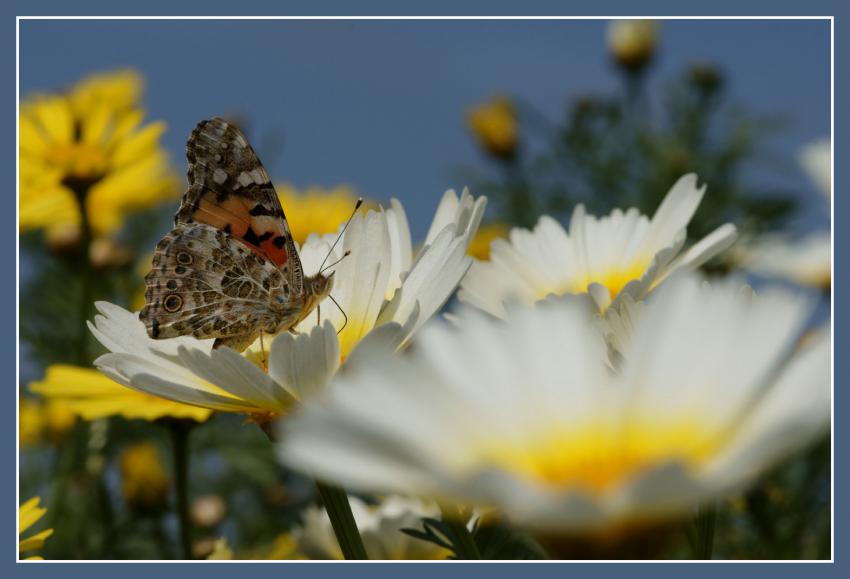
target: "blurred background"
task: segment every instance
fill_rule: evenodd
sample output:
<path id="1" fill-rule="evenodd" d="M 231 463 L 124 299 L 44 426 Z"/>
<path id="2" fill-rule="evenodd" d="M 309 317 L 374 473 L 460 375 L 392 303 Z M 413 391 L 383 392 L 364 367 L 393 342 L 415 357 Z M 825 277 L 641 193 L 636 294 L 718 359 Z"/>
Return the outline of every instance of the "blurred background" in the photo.
<path id="1" fill-rule="evenodd" d="M 55 386 L 97 380 L 74 369 L 87 367 L 100 351 L 81 324 L 95 314 L 90 303 L 103 298 L 136 309 L 153 245 L 167 230 L 185 184 L 185 141 L 198 120 L 220 115 L 241 126 L 277 185 L 296 236 L 336 229 L 358 194 L 377 204 L 395 197 L 403 202 L 415 240 L 423 238 L 443 190 L 466 187 L 492 198 L 474 255 L 486 260 L 490 240 L 517 226 L 531 227 L 546 212 L 566 222 L 576 202 L 599 214 L 634 205 L 650 216 L 679 175 L 696 170 L 709 190 L 688 232 L 693 240 L 729 220 L 741 229 L 742 242 L 708 269 L 718 273 L 739 269 L 822 293 L 824 316 L 830 284 L 828 242 L 800 257 L 789 250 L 829 230 L 829 152 L 831 87 L 830 23 L 817 20 L 720 20 L 611 23 L 603 20 L 475 21 L 141 21 L 25 20 L 20 23 L 20 93 L 23 117 L 48 125 L 51 119 L 72 118 L 69 133 L 30 138 L 21 130 L 21 500 L 42 495 L 52 527 L 75 526 L 45 543 L 44 555 L 56 558 L 168 558 L 175 556 L 169 431 L 160 422 L 206 422 L 208 417 L 175 413 L 141 417 L 117 403 L 106 409 L 58 395 Z M 286 554 L 286 533 L 313 492 L 305 482 L 279 469 L 260 430 L 237 428 L 238 418 L 217 416 L 193 433 L 192 496 L 200 497 L 196 556 L 207 556 L 222 535 L 246 555 Z M 731 506 L 718 553 L 728 557 L 820 557 L 828 544 L 828 448 L 825 443 Z M 86 127 L 107 126 L 99 114 L 112 117 L 109 148 L 89 147 Z M 765 272 L 752 264 L 777 262 Z M 89 207 L 82 219 L 77 202 Z"/>

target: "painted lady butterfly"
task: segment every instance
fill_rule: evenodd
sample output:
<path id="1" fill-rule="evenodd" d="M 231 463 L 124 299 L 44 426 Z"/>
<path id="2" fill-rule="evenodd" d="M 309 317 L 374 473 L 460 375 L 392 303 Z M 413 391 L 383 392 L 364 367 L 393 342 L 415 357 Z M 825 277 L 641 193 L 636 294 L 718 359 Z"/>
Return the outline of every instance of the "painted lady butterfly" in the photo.
<path id="1" fill-rule="evenodd" d="M 157 244 L 151 270 L 146 277 L 145 305 L 140 314 L 150 338 L 159 339 L 188 335 L 201 339 L 215 338 L 214 347 L 227 346 L 241 352 L 264 333 L 274 334 L 291 329 L 308 315 L 332 291 L 333 275 L 304 276 L 300 260 L 276 192 L 259 159 L 239 129 L 218 118 L 198 123 L 187 143 L 189 185 L 175 218 L 174 228 Z"/>

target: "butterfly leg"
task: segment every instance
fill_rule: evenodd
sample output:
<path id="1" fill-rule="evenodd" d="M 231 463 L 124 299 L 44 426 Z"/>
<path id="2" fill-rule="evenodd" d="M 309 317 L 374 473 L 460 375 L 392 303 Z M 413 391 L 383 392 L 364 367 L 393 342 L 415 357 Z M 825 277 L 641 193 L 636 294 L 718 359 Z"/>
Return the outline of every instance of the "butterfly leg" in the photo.
<path id="1" fill-rule="evenodd" d="M 321 326 L 320 308 L 320 304 L 316 306 L 317 316 L 317 325 Z"/>
<path id="2" fill-rule="evenodd" d="M 264 372 L 268 373 L 268 366 L 266 357 L 265 353 L 263 335 L 262 329 L 259 333 L 259 336 L 261 348 L 261 353 L 262 367 Z"/>

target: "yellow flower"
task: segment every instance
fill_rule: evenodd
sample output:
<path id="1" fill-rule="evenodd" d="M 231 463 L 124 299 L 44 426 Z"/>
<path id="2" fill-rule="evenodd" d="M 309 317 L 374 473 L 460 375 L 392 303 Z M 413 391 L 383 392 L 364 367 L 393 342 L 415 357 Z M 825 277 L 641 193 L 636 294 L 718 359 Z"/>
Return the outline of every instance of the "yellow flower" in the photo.
<path id="1" fill-rule="evenodd" d="M 487 103 L 476 106 L 469 110 L 467 114 L 467 121 L 470 129 L 485 150 L 493 156 L 504 159 L 510 159 L 514 155 L 518 142 L 518 123 L 514 105 L 509 98 L 502 96 L 497 96 Z"/>
<path id="2" fill-rule="evenodd" d="M 298 551 L 296 539 L 290 533 L 284 533 L 279 535 L 274 539 L 271 550 L 264 558 L 268 560 L 303 560 L 307 558 Z"/>
<path id="3" fill-rule="evenodd" d="M 358 198 L 352 189 L 343 185 L 328 189 L 313 186 L 300 191 L 290 184 L 275 185 L 279 198 L 286 214 L 288 223 L 294 240 L 302 245 L 310 233 L 321 235 L 335 232 L 349 217 Z M 365 213 L 367 207 L 363 207 L 360 212 Z"/>
<path id="4" fill-rule="evenodd" d="M 468 251 L 468 255 L 483 261 L 489 260 L 491 243 L 494 239 L 503 239 L 507 237 L 509 229 L 508 226 L 502 223 L 494 223 L 481 226 L 470 244 Z"/>
<path id="5" fill-rule="evenodd" d="M 205 558 L 208 560 L 234 560 L 234 554 L 232 550 L 229 546 L 225 538 L 218 538 L 215 542 L 211 553 Z"/>
<path id="6" fill-rule="evenodd" d="M 188 418 L 201 422 L 210 417 L 211 410 L 174 402 L 123 387 L 95 370 L 66 365 L 53 365 L 48 368 L 44 379 L 30 384 L 29 389 L 52 400 L 63 401 L 73 413 L 86 420 L 93 420 L 115 415 L 119 415 L 127 419 L 155 420 L 163 417 Z"/>
<path id="7" fill-rule="evenodd" d="M 31 527 L 46 513 L 47 509 L 43 507 L 39 507 L 40 497 L 33 497 L 22 505 L 19 510 L 19 535 L 23 534 Z M 19 557 L 21 552 L 30 551 L 41 548 L 45 540 L 53 534 L 53 529 L 47 529 L 19 541 Z M 29 560 L 39 560 L 43 558 L 37 556 L 31 556 L 26 558 Z"/>
<path id="8" fill-rule="evenodd" d="M 151 509 L 162 506 L 166 503 L 170 486 L 170 480 L 161 459 L 157 446 L 149 441 L 128 446 L 122 453 L 120 458 L 121 488 L 122 494 L 126 502 L 130 505 L 138 508 Z"/>
<path id="9" fill-rule="evenodd" d="M 20 443 L 22 447 L 33 446 L 41 442 L 48 441 L 55 443 L 60 442 L 68 431 L 72 428 L 76 420 L 76 415 L 65 402 L 58 400 L 52 400 L 44 402 L 28 397 L 22 397 L 20 401 L 19 428 Z"/>
<path id="10" fill-rule="evenodd" d="M 158 142 L 166 126 L 161 121 L 142 125 L 144 114 L 138 103 L 142 80 L 136 73 L 125 71 L 88 78 L 66 93 L 30 96 L 21 105 L 19 123 L 20 145 L 20 231 L 45 228 L 49 237 L 67 237 L 69 232 L 80 227 L 80 203 L 84 203 L 94 235 L 107 235 L 119 229 L 127 213 L 148 207 L 178 194 L 177 181 L 169 166 L 167 155 Z"/>
<path id="11" fill-rule="evenodd" d="M 44 417 L 42 411 L 41 404 L 32 398 L 21 396 L 19 404 L 19 442 L 22 447 L 33 446 L 37 444 L 41 441 L 41 437 L 44 426 Z"/>
<path id="12" fill-rule="evenodd" d="M 616 20 L 611 23 L 608 29 L 608 45 L 612 55 L 620 66 L 628 70 L 637 71 L 643 68 L 653 57 L 657 42 L 658 23 L 653 20 L 642 19 L 638 20 Z"/>

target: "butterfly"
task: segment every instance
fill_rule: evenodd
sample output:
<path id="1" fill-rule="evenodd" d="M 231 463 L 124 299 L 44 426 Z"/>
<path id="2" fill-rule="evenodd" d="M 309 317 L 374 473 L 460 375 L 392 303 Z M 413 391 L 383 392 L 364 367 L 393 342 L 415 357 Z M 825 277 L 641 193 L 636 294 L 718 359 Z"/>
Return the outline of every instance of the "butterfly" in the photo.
<path id="1" fill-rule="evenodd" d="M 139 314 L 150 338 L 161 339 L 189 335 L 202 339 L 215 338 L 214 348 L 225 346 L 241 352 L 264 333 L 275 334 L 292 329 L 316 308 L 333 288 L 333 273 L 304 276 L 301 262 L 277 194 L 260 160 L 239 129 L 219 118 L 199 122 L 187 142 L 188 186 L 175 217 L 173 229 L 157 244 L 150 271 L 146 276 L 145 305 Z"/>

